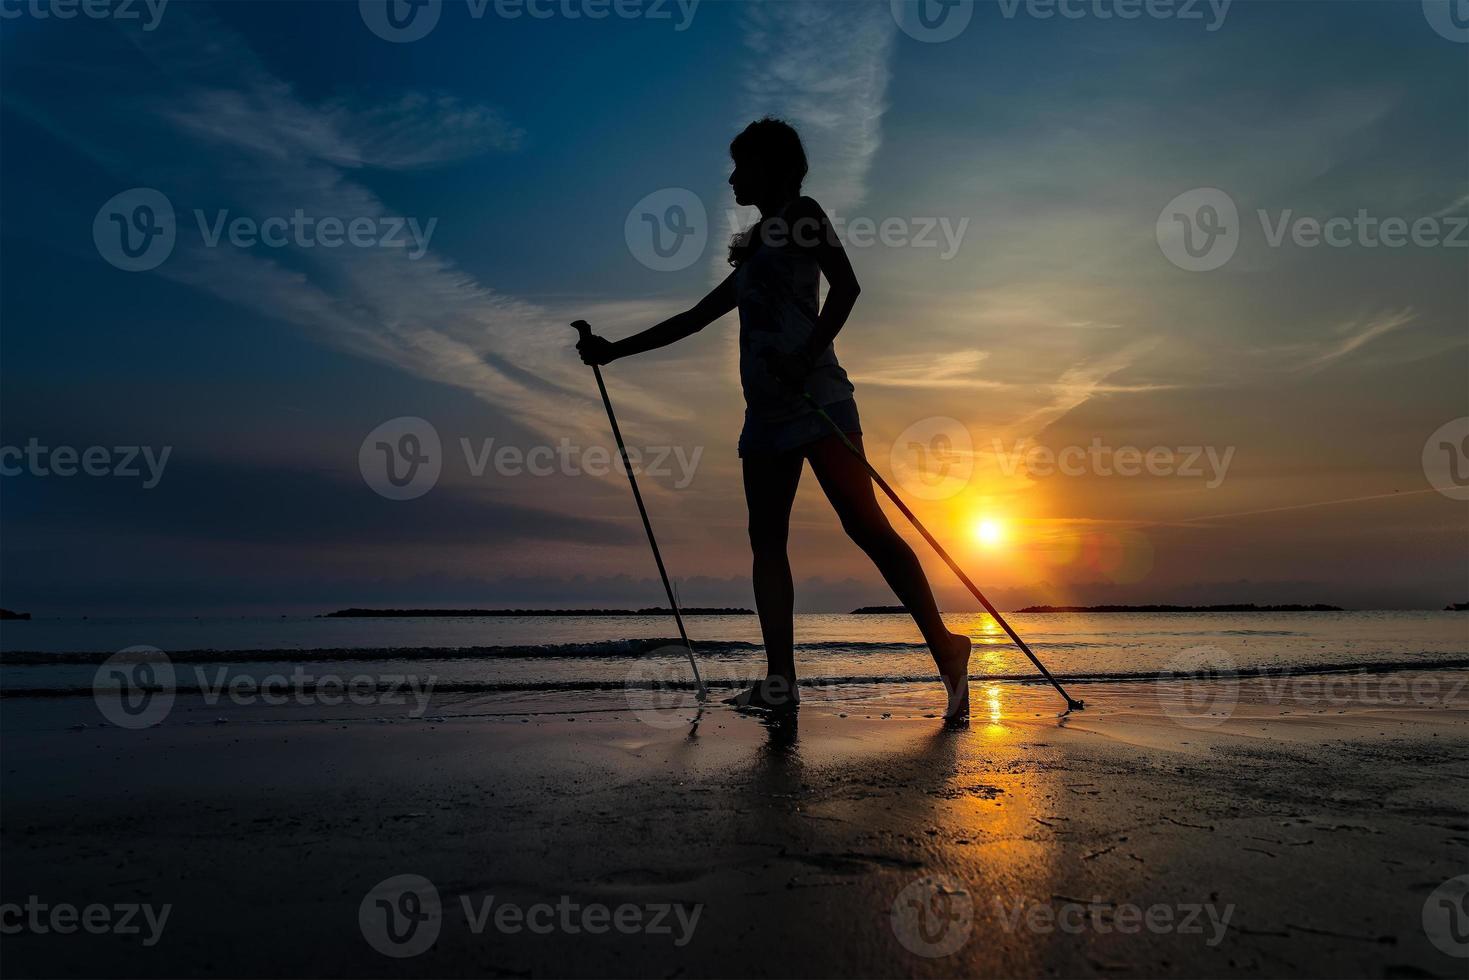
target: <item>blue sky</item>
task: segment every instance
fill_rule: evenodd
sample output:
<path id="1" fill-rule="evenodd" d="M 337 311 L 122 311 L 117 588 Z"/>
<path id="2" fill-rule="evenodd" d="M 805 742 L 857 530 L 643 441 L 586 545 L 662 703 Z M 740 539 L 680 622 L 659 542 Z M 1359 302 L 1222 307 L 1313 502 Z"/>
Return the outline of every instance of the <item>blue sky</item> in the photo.
<path id="1" fill-rule="evenodd" d="M 343 604 L 651 604 L 659 595 L 622 476 L 473 474 L 459 444 L 607 446 L 605 420 L 565 322 L 583 316 L 615 338 L 687 307 L 717 279 L 730 220 L 727 142 L 747 120 L 771 111 L 799 125 L 813 158 L 808 190 L 836 217 L 965 223 L 957 251 L 896 245 L 851 248 L 865 293 L 837 348 L 857 384 L 870 455 L 903 482 L 905 432 L 931 418 L 958 420 L 974 443 L 964 490 L 919 506 L 949 536 L 988 513 L 1012 526 L 1008 551 L 960 550 L 1001 599 L 1028 601 L 1326 601 L 1358 606 L 1436 606 L 1466 598 L 1466 507 L 1430 488 L 1421 457 L 1430 432 L 1468 412 L 1469 248 L 1271 245 L 1258 216 L 1430 219 L 1446 229 L 1469 208 L 1469 45 L 1438 34 L 1418 2 L 1238 2 L 1195 19 L 1163 18 L 1036 17 L 1026 6 L 980 3 L 958 38 L 927 44 L 900 30 L 887 2 L 704 2 L 664 19 L 551 17 L 508 19 L 448 0 L 428 37 L 392 44 L 371 32 L 357 2 L 174 3 L 149 31 L 138 21 L 38 18 L 20 4 L 0 28 L 0 445 L 173 447 L 156 488 L 125 477 L 0 477 L 0 601 L 39 613 L 311 610 Z M 670 565 L 691 602 L 749 602 L 737 458 L 740 407 L 732 316 L 680 346 L 607 370 L 630 442 L 702 451 L 692 479 L 650 474 L 643 479 Z M 300 210 L 316 216 L 434 221 L 427 250 L 208 245 L 193 212 L 259 221 Z M 996 449 L 1016 444 L 1235 448 L 1227 478 L 1014 475 Z M 841 608 L 886 597 L 811 485 L 797 502 L 795 562 L 802 608 Z M 1197 187 L 1224 190 L 1240 212 L 1238 252 L 1218 270 L 1186 272 L 1162 254 L 1155 227 L 1165 203 Z M 426 496 L 394 502 L 374 493 L 358 467 L 363 438 L 385 420 L 428 419 L 443 441 L 442 476 Z M 91 232 L 105 201 L 139 186 L 162 192 L 177 215 L 177 244 L 158 268 L 132 273 L 108 264 Z M 633 204 L 664 188 L 688 188 L 707 207 L 709 248 L 677 272 L 646 268 L 624 235 Z"/>

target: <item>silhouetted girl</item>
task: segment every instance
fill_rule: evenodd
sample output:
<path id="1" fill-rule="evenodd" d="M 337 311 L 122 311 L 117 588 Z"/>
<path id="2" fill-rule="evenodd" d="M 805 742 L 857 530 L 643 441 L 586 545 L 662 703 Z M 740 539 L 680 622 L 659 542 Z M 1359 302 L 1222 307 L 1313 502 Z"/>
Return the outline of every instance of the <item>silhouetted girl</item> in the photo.
<path id="1" fill-rule="evenodd" d="M 734 239 L 728 254 L 734 272 L 692 309 L 616 343 L 594 335 L 577 345 L 585 363 L 596 364 L 659 348 L 696 333 L 731 310 L 740 310 L 740 374 L 747 407 L 739 443 L 753 554 L 753 587 L 768 660 L 767 679 L 729 701 L 740 708 L 792 709 L 799 701 L 793 652 L 793 584 L 787 553 L 789 518 L 804 463 L 808 462 L 850 537 L 870 557 L 918 625 L 934 657 L 948 693 L 947 718 L 956 719 L 968 713 L 967 674 L 970 638 L 947 630 L 920 564 L 878 506 L 868 472 L 804 398 L 808 393 L 860 449 L 861 431 L 852 385 L 837 360 L 833 344 L 861 293 L 850 262 L 820 205 L 800 191 L 809 166 L 798 133 L 783 121 L 767 118 L 749 125 L 729 146 L 735 168 L 729 179 L 737 204 L 758 207 L 760 222 Z M 819 280 L 824 274 L 829 287 L 825 304 L 819 304 Z"/>

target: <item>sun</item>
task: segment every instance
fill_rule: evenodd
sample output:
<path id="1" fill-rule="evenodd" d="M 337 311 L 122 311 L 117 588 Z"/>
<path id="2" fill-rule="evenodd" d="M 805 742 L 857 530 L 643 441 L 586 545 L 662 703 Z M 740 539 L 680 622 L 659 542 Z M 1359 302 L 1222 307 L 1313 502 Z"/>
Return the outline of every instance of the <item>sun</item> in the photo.
<path id="1" fill-rule="evenodd" d="M 1005 541 L 1006 531 L 1003 522 L 996 518 L 986 517 L 975 520 L 972 531 L 974 537 L 982 546 L 992 549 L 999 547 Z"/>

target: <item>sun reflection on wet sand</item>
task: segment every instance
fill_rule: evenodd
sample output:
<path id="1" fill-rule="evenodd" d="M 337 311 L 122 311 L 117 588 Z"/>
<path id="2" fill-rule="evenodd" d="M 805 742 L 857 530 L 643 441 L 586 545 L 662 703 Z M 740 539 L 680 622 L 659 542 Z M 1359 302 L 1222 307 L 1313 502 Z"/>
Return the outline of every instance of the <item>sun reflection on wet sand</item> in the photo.
<path id="1" fill-rule="evenodd" d="M 1011 642 L 991 616 L 983 615 L 975 620 L 969 627 L 969 634 L 973 642 L 973 650 L 971 656 L 971 673 L 1001 673 L 1008 669 L 1008 652 Z"/>

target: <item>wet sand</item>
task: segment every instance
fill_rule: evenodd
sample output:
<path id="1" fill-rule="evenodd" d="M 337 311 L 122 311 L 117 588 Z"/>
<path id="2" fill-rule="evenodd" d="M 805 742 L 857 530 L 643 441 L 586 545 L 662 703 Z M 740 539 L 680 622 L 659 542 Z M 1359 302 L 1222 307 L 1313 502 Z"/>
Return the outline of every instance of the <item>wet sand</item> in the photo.
<path id="1" fill-rule="evenodd" d="M 380 711 L 206 706 L 182 697 L 164 724 L 139 732 L 99 726 L 91 700 L 6 699 L 0 706 L 0 902 L 171 906 L 157 936 L 22 931 L 2 939 L 5 976 L 592 976 L 1363 977 L 1462 976 L 1464 964 L 1434 947 L 1421 924 L 1425 901 L 1442 882 L 1469 869 L 1469 671 L 1367 677 L 1338 692 L 1273 692 L 1249 680 L 1205 711 L 1183 712 L 1190 690 L 1142 682 L 1084 685 L 1087 710 L 1058 720 L 1055 695 L 1037 687 L 976 687 L 970 728 L 942 731 L 936 691 L 919 686 L 809 699 L 796 724 L 768 724 L 723 708 L 638 715 L 623 694 L 444 700 L 422 719 L 392 718 Z M 372 946 L 358 913 L 379 881 L 408 873 L 429 879 L 442 905 L 434 944 L 413 957 L 386 957 Z M 493 895 L 493 906 L 566 908 L 548 934 L 475 920 Z M 665 931 L 622 932 L 581 915 L 590 906 L 637 908 L 646 927 L 661 906 Z M 1419 684 L 1417 696 L 1381 690 L 1382 679 Z"/>

